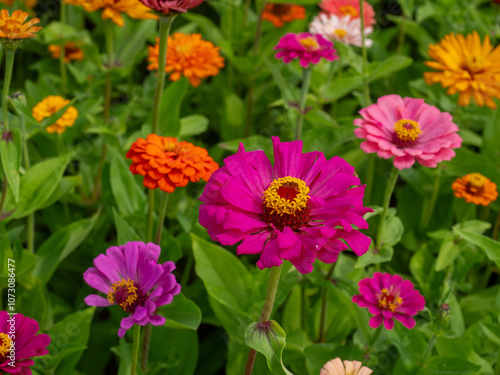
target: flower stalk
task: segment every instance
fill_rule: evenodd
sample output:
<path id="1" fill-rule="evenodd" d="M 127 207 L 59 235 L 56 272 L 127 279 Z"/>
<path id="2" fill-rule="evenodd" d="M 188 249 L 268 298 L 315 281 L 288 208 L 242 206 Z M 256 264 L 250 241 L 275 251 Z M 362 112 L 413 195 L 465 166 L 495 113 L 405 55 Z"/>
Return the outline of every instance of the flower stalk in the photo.
<path id="1" fill-rule="evenodd" d="M 6 64 L 5 69 L 4 86 L 3 84 L 2 102 L 3 116 L 4 130 L 5 132 L 9 131 L 8 118 L 8 109 L 7 102 L 12 76 L 16 49 L 5 48 Z"/>
<path id="2" fill-rule="evenodd" d="M 63 43 L 61 46 L 59 60 L 61 76 L 61 89 L 63 93 L 66 92 L 67 84 L 67 74 L 66 67 L 64 62 L 65 54 L 65 46 Z M 61 0 L 60 3 L 60 20 L 62 24 L 66 24 L 67 15 L 66 17 L 67 10 L 67 7 L 63 0 Z"/>
<path id="3" fill-rule="evenodd" d="M 161 246 L 161 241 L 163 226 L 164 221 L 168 204 L 168 202 L 170 194 L 166 192 L 163 192 L 162 195 L 160 203 L 160 208 L 155 239 L 155 243 L 160 246 Z"/>
<path id="4" fill-rule="evenodd" d="M 361 45 L 362 53 L 362 79 L 363 85 L 364 101 L 365 101 L 364 105 L 367 106 L 372 103 L 371 102 L 368 82 L 367 77 L 368 79 L 367 66 L 368 62 L 367 53 L 367 49 L 365 43 L 365 39 L 366 39 L 365 35 L 364 12 L 364 0 L 359 0 L 360 8 L 361 35 L 362 41 L 362 47 Z"/>
<path id="5" fill-rule="evenodd" d="M 386 218 L 390 202 L 391 197 L 396 184 L 399 173 L 399 170 L 393 166 L 387 184 L 384 196 L 383 204 L 383 208 L 377 233 L 376 243 L 376 247 L 377 251 L 380 251 L 382 246 L 382 236 Z"/>
<path id="6" fill-rule="evenodd" d="M 106 73 L 105 90 L 104 113 L 104 121 L 106 124 L 109 122 L 111 102 L 112 84 L 112 74 L 111 70 L 114 63 L 114 23 L 110 20 L 105 21 L 105 29 L 106 47 L 108 58 L 108 68 Z"/>
<path id="7" fill-rule="evenodd" d="M 312 70 L 307 68 L 303 68 L 303 75 L 301 91 L 299 101 L 299 118 L 298 116 L 295 132 L 295 140 L 300 140 L 302 131 L 303 122 L 305 114 L 305 110 L 307 97 L 309 90 L 311 79 L 311 74 Z"/>
<path id="8" fill-rule="evenodd" d="M 141 325 L 135 324 L 133 330 L 133 339 L 132 356 L 131 375 L 135 375 L 136 374 L 139 355 L 140 339 L 140 329 Z"/>

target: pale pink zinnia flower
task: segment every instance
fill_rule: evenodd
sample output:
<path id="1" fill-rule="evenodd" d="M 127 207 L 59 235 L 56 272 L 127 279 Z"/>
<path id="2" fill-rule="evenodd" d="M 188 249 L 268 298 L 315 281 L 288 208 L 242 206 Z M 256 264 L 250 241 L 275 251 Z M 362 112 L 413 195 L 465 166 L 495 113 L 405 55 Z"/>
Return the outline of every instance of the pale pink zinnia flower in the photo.
<path id="1" fill-rule="evenodd" d="M 329 41 L 319 34 L 315 35 L 305 32 L 297 34 L 288 33 L 281 38 L 278 45 L 273 48 L 280 51 L 275 55 L 278 59 L 283 58 L 284 63 L 288 63 L 297 58 L 298 58 L 302 67 L 307 68 L 309 63 L 318 64 L 321 58 L 325 58 L 326 60 L 333 61 L 339 58 L 336 54 L 336 51 L 333 47 L 333 42 Z"/>
<path id="2" fill-rule="evenodd" d="M 365 278 L 359 282 L 359 290 L 361 294 L 353 296 L 352 301 L 356 303 L 361 307 L 368 308 L 371 315 L 375 315 L 370 319 L 369 323 L 372 328 L 378 328 L 383 322 L 386 329 L 392 329 L 394 326 L 394 319 L 398 320 L 406 327 L 410 329 L 415 326 L 415 319 L 412 317 L 425 308 L 425 299 L 409 280 L 404 280 L 400 275 L 392 275 L 385 273 L 375 272 L 372 278 Z"/>
<path id="3" fill-rule="evenodd" d="M 359 0 L 322 0 L 319 5 L 325 12 L 336 15 L 340 17 L 349 15 L 354 19 L 360 19 L 360 4 Z M 375 24 L 375 13 L 372 6 L 367 2 L 363 1 L 364 26 L 366 27 L 371 26 Z"/>
<path id="4" fill-rule="evenodd" d="M 156 11 L 161 12 L 168 15 L 171 13 L 183 13 L 192 8 L 196 7 L 201 4 L 205 0 L 138 0 L 143 4 L 148 7 Z"/>
<path id="5" fill-rule="evenodd" d="M 417 161 L 425 167 L 436 167 L 438 163 L 444 160 L 451 160 L 455 155 L 454 148 L 459 148 L 463 139 L 457 134 L 459 129 L 452 121 L 452 117 L 449 113 L 440 111 L 436 107 L 426 104 L 423 99 L 403 98 L 397 95 L 386 95 L 378 99 L 377 103 L 364 108 L 359 112 L 363 118 L 354 120 L 354 125 L 360 127 L 353 132 L 358 138 L 366 139 L 361 144 L 361 148 L 367 153 L 377 152 L 379 157 L 387 159 L 394 156 L 394 166 L 399 169 L 410 168 Z"/>
<path id="6" fill-rule="evenodd" d="M 322 13 L 315 17 L 309 26 L 309 31 L 312 33 L 319 34 L 332 41 L 336 40 L 348 45 L 353 45 L 358 47 L 362 47 L 361 22 L 359 18 L 352 20 L 350 15 L 340 17 L 336 15 Z M 373 27 L 365 27 L 365 35 L 370 35 L 373 31 Z M 365 46 L 370 47 L 374 42 L 370 39 L 365 38 Z"/>
<path id="7" fill-rule="evenodd" d="M 335 358 L 325 364 L 319 375 L 368 375 L 372 374 L 372 370 L 362 365 L 362 363 L 358 361 L 349 361 L 345 360 L 343 361 L 339 358 Z"/>

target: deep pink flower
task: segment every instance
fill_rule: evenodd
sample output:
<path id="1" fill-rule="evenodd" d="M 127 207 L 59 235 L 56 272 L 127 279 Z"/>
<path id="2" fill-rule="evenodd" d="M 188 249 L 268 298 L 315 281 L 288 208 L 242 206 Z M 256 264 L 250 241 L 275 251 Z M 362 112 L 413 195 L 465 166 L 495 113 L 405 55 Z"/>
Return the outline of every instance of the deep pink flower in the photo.
<path id="1" fill-rule="evenodd" d="M 213 173 L 205 188 L 200 200 L 205 203 L 200 206 L 200 224 L 208 229 L 210 237 L 224 245 L 233 245 L 242 241 L 237 248 L 237 254 L 261 254 L 257 266 L 262 269 L 280 265 L 283 260 L 288 260 L 302 273 L 311 272 L 316 258 L 326 263 L 335 263 L 340 251 L 347 249 L 349 245 L 356 255 L 361 255 L 367 252 L 371 239 L 352 227 L 369 228 L 362 215 L 373 210 L 362 206 L 365 185 L 360 187 L 360 181 L 354 174 L 354 168 L 337 156 L 327 161 L 322 152 L 302 153 L 302 141 L 281 143 L 278 137 L 273 137 L 274 155 L 274 167 L 262 150 L 246 152 L 241 143 L 237 153 L 225 159 L 225 166 Z"/>
<path id="2" fill-rule="evenodd" d="M 21 375 L 31 375 L 32 371 L 29 367 L 33 365 L 35 361 L 30 358 L 46 355 L 49 352 L 47 348 L 51 341 L 49 335 L 45 334 L 36 334 L 39 330 L 39 325 L 37 321 L 18 313 L 12 317 L 14 325 L 9 320 L 11 319 L 6 311 L 0 311 L 0 373 L 13 373 Z M 9 358 L 12 354 L 10 351 L 12 342 L 14 343 L 15 359 Z M 11 327 L 15 327 L 13 331 Z"/>
<path id="3" fill-rule="evenodd" d="M 328 13 L 333 14 L 339 17 L 350 16 L 352 20 L 359 19 L 360 17 L 360 4 L 359 0 L 322 0 L 319 5 L 324 11 Z M 369 27 L 375 24 L 375 13 L 372 6 L 366 1 L 363 1 L 363 12 L 364 28 Z"/>
<path id="4" fill-rule="evenodd" d="M 298 34 L 288 33 L 281 38 L 277 46 L 274 47 L 275 50 L 280 50 L 275 57 L 278 58 L 283 58 L 284 63 L 288 63 L 299 57 L 300 65 L 306 69 L 310 63 L 317 64 L 321 58 L 325 58 L 326 60 L 333 61 L 339 58 L 336 54 L 336 51 L 333 47 L 333 42 L 329 41 L 319 34 L 313 34 L 304 32 Z"/>
<path id="5" fill-rule="evenodd" d="M 192 8 L 196 7 L 201 4 L 205 0 L 138 0 L 143 4 L 148 7 L 156 11 L 161 12 L 167 15 L 173 12 L 179 12 L 183 13 Z"/>
<path id="6" fill-rule="evenodd" d="M 452 121 L 452 116 L 448 113 L 439 111 L 436 107 L 426 104 L 423 99 L 403 98 L 397 95 L 386 95 L 378 99 L 377 103 L 364 108 L 359 112 L 363 118 L 354 120 L 354 125 L 360 127 L 353 132 L 358 138 L 366 139 L 361 144 L 361 148 L 367 153 L 377 152 L 379 157 L 387 159 L 394 156 L 394 166 L 399 169 L 410 168 L 416 160 L 425 167 L 436 167 L 438 163 L 444 160 L 451 160 L 455 155 L 454 148 L 459 148 L 463 139 L 457 134 L 459 129 Z"/>
<path id="7" fill-rule="evenodd" d="M 174 263 L 169 261 L 162 264 L 157 264 L 161 249 L 158 245 L 151 243 L 146 244 L 142 242 L 130 242 L 124 245 L 111 247 L 106 250 L 106 255 L 101 254 L 94 259 L 94 266 L 85 271 L 83 276 L 88 285 L 105 294 L 106 298 L 98 295 L 92 294 L 85 298 L 85 304 L 92 306 L 104 306 L 119 305 L 129 316 L 122 319 L 118 333 L 118 337 L 123 337 L 128 329 L 135 324 L 144 326 L 149 323 L 162 326 L 165 322 L 165 317 L 154 314 L 158 307 L 171 303 L 175 295 L 179 294 L 181 288 L 172 272 L 175 268 Z"/>
<path id="8" fill-rule="evenodd" d="M 385 273 L 375 272 L 372 278 L 365 278 L 359 282 L 359 290 L 361 294 L 353 296 L 352 301 L 356 303 L 361 307 L 366 307 L 373 316 L 369 323 L 372 328 L 377 328 L 383 322 L 386 329 L 391 329 L 395 326 L 393 318 L 399 321 L 406 327 L 410 329 L 415 326 L 415 321 L 412 316 L 416 315 L 419 311 L 424 309 L 425 303 L 424 298 L 409 280 L 404 280 L 400 275 L 392 275 Z"/>

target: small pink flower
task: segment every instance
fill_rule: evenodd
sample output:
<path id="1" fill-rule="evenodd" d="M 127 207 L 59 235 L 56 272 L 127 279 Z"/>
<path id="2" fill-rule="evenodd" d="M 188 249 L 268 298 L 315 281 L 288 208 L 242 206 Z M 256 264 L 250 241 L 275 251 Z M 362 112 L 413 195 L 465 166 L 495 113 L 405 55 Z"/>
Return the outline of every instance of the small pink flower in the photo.
<path id="1" fill-rule="evenodd" d="M 366 139 L 361 144 L 361 148 L 367 153 L 377 153 L 379 157 L 387 159 L 394 156 L 394 166 L 399 169 L 410 168 L 417 161 L 425 167 L 436 167 L 438 163 L 444 160 L 451 160 L 455 155 L 453 149 L 461 146 L 462 139 L 457 133 L 459 129 L 452 121 L 452 116 L 448 113 L 439 111 L 436 107 L 426 104 L 423 99 L 403 98 L 397 95 L 386 95 L 378 99 L 377 103 L 364 108 L 359 112 L 363 118 L 354 120 L 354 125 L 360 127 L 353 132 L 358 138 Z"/>
<path id="2" fill-rule="evenodd" d="M 393 318 L 400 321 L 404 326 L 410 329 L 415 326 L 415 321 L 413 317 L 425 307 L 425 299 L 409 280 L 405 280 L 400 276 L 377 272 L 370 278 L 365 278 L 359 282 L 359 290 L 361 294 L 353 296 L 352 301 L 356 303 L 361 307 L 366 307 L 373 316 L 369 323 L 372 328 L 377 328 L 383 322 L 386 329 L 391 329 L 395 326 Z"/>
<path id="3" fill-rule="evenodd" d="M 275 57 L 279 59 L 283 58 L 284 63 L 288 63 L 297 58 L 300 58 L 300 65 L 306 69 L 310 63 L 317 64 L 322 57 L 329 61 L 333 61 L 339 58 L 336 54 L 336 51 L 333 47 L 333 42 L 326 39 L 321 35 L 304 32 L 298 34 L 288 33 L 281 38 L 277 46 L 274 47 L 275 50 L 280 50 Z"/>
<path id="4" fill-rule="evenodd" d="M 350 16 L 352 20 L 359 19 L 360 17 L 360 4 L 359 0 L 322 0 L 319 5 L 325 12 L 341 17 L 346 16 Z M 363 4 L 363 12 L 364 28 L 369 27 L 375 24 L 375 13 L 372 6 L 368 2 L 364 1 Z"/>
<path id="5" fill-rule="evenodd" d="M 173 12 L 178 12 L 183 13 L 192 8 L 196 7 L 201 4 L 205 0 L 138 0 L 143 4 L 148 7 L 156 11 L 161 12 L 168 15 Z"/>
<path id="6" fill-rule="evenodd" d="M 372 374 L 372 370 L 362 365 L 362 363 L 358 361 L 343 361 L 339 358 L 334 358 L 336 359 L 331 360 L 325 364 L 319 375 L 368 375 Z"/>

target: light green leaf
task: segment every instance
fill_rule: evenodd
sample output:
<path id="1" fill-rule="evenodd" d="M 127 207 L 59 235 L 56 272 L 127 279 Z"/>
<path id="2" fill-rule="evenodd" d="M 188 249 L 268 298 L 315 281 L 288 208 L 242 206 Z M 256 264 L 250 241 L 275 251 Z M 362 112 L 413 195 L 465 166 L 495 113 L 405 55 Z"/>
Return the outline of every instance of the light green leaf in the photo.
<path id="1" fill-rule="evenodd" d="M 376 62 L 370 63 L 369 68 L 369 72 L 371 72 L 368 78 L 368 81 L 371 82 L 378 79 L 386 77 L 390 75 L 411 65 L 414 60 L 406 56 L 398 55 L 394 55 L 381 62 Z"/>
<path id="2" fill-rule="evenodd" d="M 177 81 L 170 83 L 167 88 L 163 93 L 160 108 L 160 115 L 159 134 L 172 137 L 178 137 L 180 133 L 180 121 L 179 116 L 181 103 L 187 91 L 189 84 L 188 78 L 182 78 Z"/>
<path id="3" fill-rule="evenodd" d="M 194 302 L 181 294 L 175 296 L 172 302 L 159 308 L 157 311 L 160 315 L 164 316 L 167 320 L 164 326 L 166 327 L 186 329 L 197 330 L 201 322 L 201 310 Z"/>
<path id="4" fill-rule="evenodd" d="M 460 254 L 461 250 L 460 247 L 453 234 L 449 233 L 446 239 L 442 242 L 437 260 L 435 264 L 435 270 L 440 271 L 446 268 L 456 260 Z"/>
<path id="5" fill-rule="evenodd" d="M 0 140 L 0 156 L 4 174 L 6 177 L 9 186 L 14 196 L 15 203 L 19 201 L 20 193 L 19 191 L 20 187 L 20 180 L 19 171 L 22 149 L 22 141 L 19 129 L 15 129 L 9 133 L 2 133 Z"/>
<path id="6" fill-rule="evenodd" d="M 495 262 L 500 263 L 500 243 L 488 237 L 464 230 L 460 228 L 460 225 L 453 226 L 453 231 L 466 241 L 479 247 L 485 251 L 488 257 Z"/>
<path id="7" fill-rule="evenodd" d="M 112 209 L 116 228 L 117 232 L 117 244 L 124 244 L 128 242 L 137 241 L 141 241 L 140 237 L 134 230 L 119 214 L 113 206 Z"/>
<path id="8" fill-rule="evenodd" d="M 440 375 L 445 374 L 449 375 L 458 374 L 476 374 L 480 367 L 464 359 L 452 357 L 434 356 L 436 357 L 430 357 L 422 367 L 416 375 Z"/>
<path id="9" fill-rule="evenodd" d="M 187 137 L 204 133 L 208 129 L 209 121 L 207 117 L 200 115 L 193 115 L 187 116 L 180 119 L 180 132 L 179 137 L 184 138 L 182 137 Z"/>

